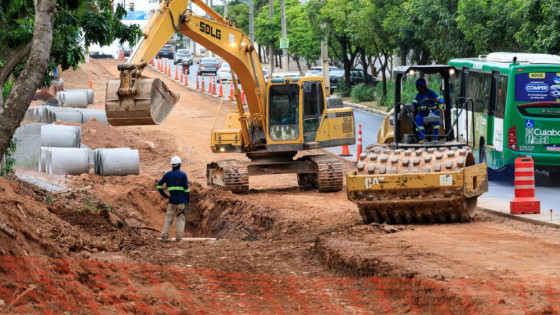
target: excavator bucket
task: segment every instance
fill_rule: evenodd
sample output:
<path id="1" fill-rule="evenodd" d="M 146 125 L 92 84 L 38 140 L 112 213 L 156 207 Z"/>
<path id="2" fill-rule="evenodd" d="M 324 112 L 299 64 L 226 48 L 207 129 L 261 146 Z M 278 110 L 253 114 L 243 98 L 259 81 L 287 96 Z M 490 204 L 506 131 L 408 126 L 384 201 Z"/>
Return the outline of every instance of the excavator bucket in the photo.
<path id="1" fill-rule="evenodd" d="M 159 79 L 138 78 L 135 83 L 134 90 L 128 93 L 119 92 L 121 85 L 121 80 L 111 80 L 107 82 L 105 107 L 108 121 L 110 125 L 116 126 L 133 125 L 150 125 L 159 124 L 164 121 L 173 108 L 179 98 L 179 95 L 171 92 L 165 84 Z"/>

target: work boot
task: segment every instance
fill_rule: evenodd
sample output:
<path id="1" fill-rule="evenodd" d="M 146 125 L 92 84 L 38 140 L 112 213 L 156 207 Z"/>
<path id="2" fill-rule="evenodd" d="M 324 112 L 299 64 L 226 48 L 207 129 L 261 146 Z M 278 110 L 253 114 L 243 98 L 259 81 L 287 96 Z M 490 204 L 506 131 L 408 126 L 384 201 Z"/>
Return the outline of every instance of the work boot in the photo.
<path id="1" fill-rule="evenodd" d="M 164 243 L 167 243 L 169 240 L 167 236 L 162 236 L 161 240 L 160 241 Z"/>
<path id="2" fill-rule="evenodd" d="M 178 237 L 174 240 L 177 242 L 183 241 L 182 240 L 182 238 Z"/>

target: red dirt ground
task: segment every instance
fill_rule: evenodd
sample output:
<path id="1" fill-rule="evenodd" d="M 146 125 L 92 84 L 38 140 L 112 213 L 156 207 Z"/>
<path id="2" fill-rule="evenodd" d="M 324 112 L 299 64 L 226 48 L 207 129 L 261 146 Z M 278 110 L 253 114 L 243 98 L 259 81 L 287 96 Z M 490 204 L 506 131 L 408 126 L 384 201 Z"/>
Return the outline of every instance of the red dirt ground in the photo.
<path id="1" fill-rule="evenodd" d="M 480 212 L 472 223 L 462 224 L 401 226 L 363 225 L 355 205 L 347 201 L 345 192 L 323 194 L 298 189 L 295 177 L 275 175 L 251 178 L 249 195 L 239 195 L 205 187 L 205 163 L 222 158 L 242 158 L 236 154 L 216 155 L 209 150 L 210 131 L 219 102 L 215 98 L 184 88 L 166 77 L 165 81 L 172 90 L 181 94 L 181 99 L 163 126 L 111 127 L 92 121 L 82 125 L 83 143 L 92 148 L 125 146 L 140 149 L 141 171 L 139 176 L 107 177 L 87 174 L 65 178 L 43 177 L 48 180 L 67 185 L 72 191 L 54 195 L 16 180 L 0 180 L 0 313 L 75 313 L 79 314 L 150 313 L 361 313 L 555 314 L 560 311 L 560 230 L 514 221 Z M 219 238 L 214 242 L 186 242 L 162 244 L 156 240 L 163 223 L 165 202 L 154 188 L 155 183 L 168 168 L 169 157 L 176 154 L 182 156 L 191 184 L 192 204 L 187 219 L 187 236 Z M 94 73 L 95 103 L 92 108 L 103 108 L 105 79 L 117 77 L 116 60 L 93 60 L 78 70 L 63 73 L 67 89 L 88 87 L 90 72 Z M 150 68 L 145 75 L 162 76 Z M 221 110 L 218 125 L 227 112 Z M 353 165 L 345 162 L 345 170 L 351 170 Z"/>

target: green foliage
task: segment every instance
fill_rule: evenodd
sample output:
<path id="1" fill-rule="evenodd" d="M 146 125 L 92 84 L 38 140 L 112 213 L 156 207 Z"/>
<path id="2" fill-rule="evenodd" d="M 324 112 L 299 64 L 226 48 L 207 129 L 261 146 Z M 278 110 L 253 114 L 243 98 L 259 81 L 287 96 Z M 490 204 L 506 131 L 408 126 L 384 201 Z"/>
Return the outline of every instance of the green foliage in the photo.
<path id="1" fill-rule="evenodd" d="M 345 81 L 341 79 L 339 81 L 339 89 L 338 87 L 337 92 L 340 96 L 341 97 L 349 97 L 351 93 L 352 88 L 350 84 L 349 84 Z"/>
<path id="2" fill-rule="evenodd" d="M 354 103 L 355 102 L 356 103 L 375 100 L 375 94 L 374 96 L 375 87 L 370 85 L 366 85 L 365 83 L 361 83 L 356 85 L 352 88 L 350 95 Z"/>
<path id="3" fill-rule="evenodd" d="M 9 143 L 4 155 L 4 161 L 5 165 L 1 168 L 0 169 L 0 176 L 4 177 L 15 173 L 14 166 L 16 161 L 14 157 L 13 156 L 16 150 L 17 144 L 19 140 L 15 138 L 12 138 Z"/>
<path id="4" fill-rule="evenodd" d="M 14 84 L 14 80 L 7 80 L 2 87 L 2 95 L 4 100 L 5 100 L 12 89 Z"/>
<path id="5" fill-rule="evenodd" d="M 49 205 L 55 202 L 57 200 L 51 196 L 48 196 L 46 199 L 45 203 L 48 205 Z"/>
<path id="6" fill-rule="evenodd" d="M 51 83 L 49 73 L 55 65 L 61 65 L 63 70 L 78 67 L 79 63 L 84 61 L 84 56 L 87 46 L 94 44 L 108 45 L 117 40 L 121 43 L 128 42 L 132 47 L 141 36 L 141 31 L 138 25 L 126 26 L 119 19 L 127 12 L 119 2 L 114 13 L 111 0 L 57 0 L 57 11 L 56 11 L 50 62 L 42 84 L 47 86 Z M 10 56 L 12 52 L 22 48 L 32 41 L 34 22 L 34 0 L 13 0 L 0 2 L 0 20 L 4 26 L 0 30 L 0 63 L 4 63 Z M 16 78 L 21 72 L 27 60 L 23 59 L 11 73 Z"/>

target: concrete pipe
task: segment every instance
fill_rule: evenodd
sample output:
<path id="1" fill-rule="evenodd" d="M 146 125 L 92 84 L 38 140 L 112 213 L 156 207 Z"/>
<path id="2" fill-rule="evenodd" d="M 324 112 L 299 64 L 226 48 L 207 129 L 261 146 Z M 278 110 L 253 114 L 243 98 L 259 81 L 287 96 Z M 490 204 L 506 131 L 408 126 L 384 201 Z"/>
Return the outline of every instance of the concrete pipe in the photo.
<path id="1" fill-rule="evenodd" d="M 139 174 L 139 151 L 128 148 L 115 148 L 111 149 L 98 149 L 95 155 L 97 165 L 94 167 L 101 176 L 114 176 L 137 175 Z"/>
<path id="2" fill-rule="evenodd" d="M 83 90 L 81 91 L 66 91 L 62 95 L 62 103 L 64 107 L 86 108 L 88 104 L 88 96 L 87 91 Z"/>
<path id="3" fill-rule="evenodd" d="M 87 94 L 87 102 L 88 104 L 92 104 L 94 100 L 94 90 L 92 89 L 78 89 L 76 90 L 68 90 L 68 92 L 86 92 Z"/>
<path id="4" fill-rule="evenodd" d="M 54 121 L 68 122 L 77 123 L 82 123 L 83 117 L 82 113 L 79 111 L 72 110 L 68 111 L 56 111 L 54 114 Z"/>
<path id="5" fill-rule="evenodd" d="M 93 109 L 79 109 L 83 116 L 82 117 L 82 123 L 87 123 L 90 119 L 94 118 L 99 122 L 108 125 L 107 117 L 105 111 Z"/>
<path id="6" fill-rule="evenodd" d="M 62 174 L 75 175 L 89 173 L 89 157 L 87 149 L 77 148 L 51 148 L 46 149 L 46 169 L 48 174 L 53 174 L 64 175 Z"/>
<path id="7" fill-rule="evenodd" d="M 41 172 L 45 172 L 46 174 L 46 153 L 49 148 L 50 150 L 50 147 L 41 147 L 40 150 L 40 154 L 38 164 L 38 171 Z"/>
<path id="8" fill-rule="evenodd" d="M 64 91 L 60 91 L 56 93 L 56 97 L 58 101 L 59 106 L 62 106 L 62 102 L 63 100 L 62 95 L 66 92 Z"/>
<path id="9" fill-rule="evenodd" d="M 64 147 L 79 148 L 81 143 L 81 127 L 72 126 L 56 125 L 42 125 L 41 128 L 41 147 Z"/>

